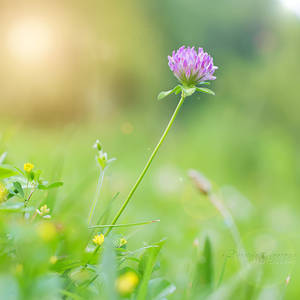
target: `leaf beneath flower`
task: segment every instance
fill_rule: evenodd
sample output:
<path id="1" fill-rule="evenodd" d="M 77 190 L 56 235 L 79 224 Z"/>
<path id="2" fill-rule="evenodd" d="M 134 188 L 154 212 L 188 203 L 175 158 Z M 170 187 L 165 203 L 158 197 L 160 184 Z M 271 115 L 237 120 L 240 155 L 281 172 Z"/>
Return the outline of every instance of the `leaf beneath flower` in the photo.
<path id="1" fill-rule="evenodd" d="M 171 90 L 167 91 L 164 91 L 160 92 L 158 96 L 158 100 L 161 100 L 166 97 L 173 93 L 177 94 L 176 95 L 181 92 L 182 88 L 179 84 L 178 86 L 177 86 Z"/>
<path id="2" fill-rule="evenodd" d="M 196 87 L 196 90 L 199 92 L 201 92 L 212 95 L 215 95 L 215 93 L 211 90 L 207 88 L 200 87 Z"/>
<path id="3" fill-rule="evenodd" d="M 190 87 L 192 88 L 184 88 L 184 96 L 187 97 L 193 95 L 196 90 L 196 88 L 194 87 Z"/>

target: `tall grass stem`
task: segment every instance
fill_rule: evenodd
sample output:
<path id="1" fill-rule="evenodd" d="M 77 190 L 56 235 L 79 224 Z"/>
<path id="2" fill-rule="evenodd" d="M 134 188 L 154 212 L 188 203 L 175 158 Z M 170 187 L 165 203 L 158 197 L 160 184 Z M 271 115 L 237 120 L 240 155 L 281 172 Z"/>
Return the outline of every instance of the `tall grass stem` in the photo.
<path id="1" fill-rule="evenodd" d="M 98 200 L 99 199 L 102 186 L 103 182 L 104 176 L 105 171 L 104 170 L 100 170 L 100 173 L 98 181 L 97 186 L 96 194 L 91 207 L 88 219 L 88 225 L 90 226 L 95 210 L 96 206 L 97 206 Z"/>

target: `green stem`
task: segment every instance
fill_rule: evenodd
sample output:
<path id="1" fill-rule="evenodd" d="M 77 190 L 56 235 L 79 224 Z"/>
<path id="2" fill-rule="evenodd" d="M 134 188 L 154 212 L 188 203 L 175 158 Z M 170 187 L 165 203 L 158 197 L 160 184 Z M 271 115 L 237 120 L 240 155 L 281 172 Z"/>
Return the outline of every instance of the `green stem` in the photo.
<path id="1" fill-rule="evenodd" d="M 97 203 L 99 198 L 102 185 L 104 176 L 104 170 L 100 170 L 100 173 L 98 181 L 96 194 L 91 207 L 88 219 L 88 224 L 90 225 L 92 220 Z"/>
<path id="2" fill-rule="evenodd" d="M 221 284 L 224 276 L 225 270 L 227 263 L 228 258 L 225 256 L 225 257 L 222 268 L 219 279 L 217 286 L 217 289 Z"/>
<path id="3" fill-rule="evenodd" d="M 24 204 L 25 211 L 24 212 L 24 218 L 26 219 L 30 218 L 29 217 L 28 213 L 26 213 L 26 209 L 30 200 L 32 196 L 35 191 L 36 185 L 32 188 L 32 189 L 27 199 L 25 199 Z"/>
<path id="4" fill-rule="evenodd" d="M 167 135 L 184 101 L 185 97 L 183 92 L 182 92 L 180 101 L 179 102 L 167 126 L 165 130 L 158 143 L 153 151 L 144 168 L 133 187 L 130 192 L 127 198 L 124 202 L 114 218 L 111 225 L 115 225 L 121 215 L 125 209 L 137 188 L 145 175 L 150 166 L 160 147 Z M 106 237 L 109 234 L 113 227 L 110 227 L 106 233 L 105 234 Z"/>
<path id="5" fill-rule="evenodd" d="M 89 229 L 102 228 L 119 227 L 128 227 L 137 226 L 146 225 L 158 222 L 161 220 L 153 220 L 151 221 L 142 222 L 134 223 L 124 224 L 108 225 L 96 225 L 88 227 Z"/>

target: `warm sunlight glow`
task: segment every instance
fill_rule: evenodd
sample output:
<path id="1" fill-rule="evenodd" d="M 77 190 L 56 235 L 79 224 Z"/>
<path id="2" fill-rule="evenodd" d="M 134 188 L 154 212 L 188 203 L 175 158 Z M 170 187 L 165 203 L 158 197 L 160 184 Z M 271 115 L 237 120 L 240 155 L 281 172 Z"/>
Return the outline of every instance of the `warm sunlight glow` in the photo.
<path id="1" fill-rule="evenodd" d="M 20 20 L 13 24 L 8 31 L 8 46 L 9 50 L 14 57 L 20 61 L 25 62 L 31 63 L 40 61 L 44 59 L 51 51 L 53 44 L 53 34 L 50 26 L 42 21 L 38 20 Z"/>
<path id="2" fill-rule="evenodd" d="M 300 16 L 300 0 L 281 0 L 281 2 L 283 5 L 285 7 L 296 14 L 299 18 Z"/>

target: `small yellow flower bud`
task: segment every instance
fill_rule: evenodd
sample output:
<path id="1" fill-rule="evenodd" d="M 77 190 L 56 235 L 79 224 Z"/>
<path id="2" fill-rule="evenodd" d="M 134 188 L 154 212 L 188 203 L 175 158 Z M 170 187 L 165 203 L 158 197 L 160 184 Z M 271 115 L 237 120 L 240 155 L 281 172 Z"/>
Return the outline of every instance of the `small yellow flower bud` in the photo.
<path id="1" fill-rule="evenodd" d="M 127 240 L 125 238 L 121 238 L 120 241 L 120 247 L 121 247 L 127 244 Z"/>
<path id="2" fill-rule="evenodd" d="M 133 292 L 137 285 L 138 285 L 139 279 L 138 275 L 134 272 L 133 271 L 129 271 L 119 276 L 119 277 L 116 281 L 116 287 L 119 293 L 124 296 L 129 294 Z"/>
<path id="3" fill-rule="evenodd" d="M 40 237 L 46 242 L 48 242 L 54 239 L 56 235 L 56 228 L 54 224 L 50 222 L 44 222 L 38 225 L 37 232 Z"/>
<path id="4" fill-rule="evenodd" d="M 41 206 L 40 209 L 38 209 L 36 210 L 39 215 L 42 216 L 43 216 L 49 213 L 50 211 L 51 210 L 47 207 L 46 203 L 45 205 Z"/>
<path id="5" fill-rule="evenodd" d="M 51 264 L 55 264 L 58 260 L 57 256 L 51 256 L 49 260 L 49 261 Z"/>
<path id="6" fill-rule="evenodd" d="M 6 202 L 8 191 L 5 186 L 5 185 L 0 182 L 0 203 L 4 202 L 5 200 Z"/>
<path id="7" fill-rule="evenodd" d="M 104 235 L 102 234 L 98 235 L 96 235 L 93 239 L 92 241 L 98 246 L 101 246 L 103 244 L 104 240 Z"/>
<path id="8" fill-rule="evenodd" d="M 28 173 L 29 173 L 33 170 L 34 166 L 32 163 L 25 163 L 24 166 L 24 171 Z"/>

